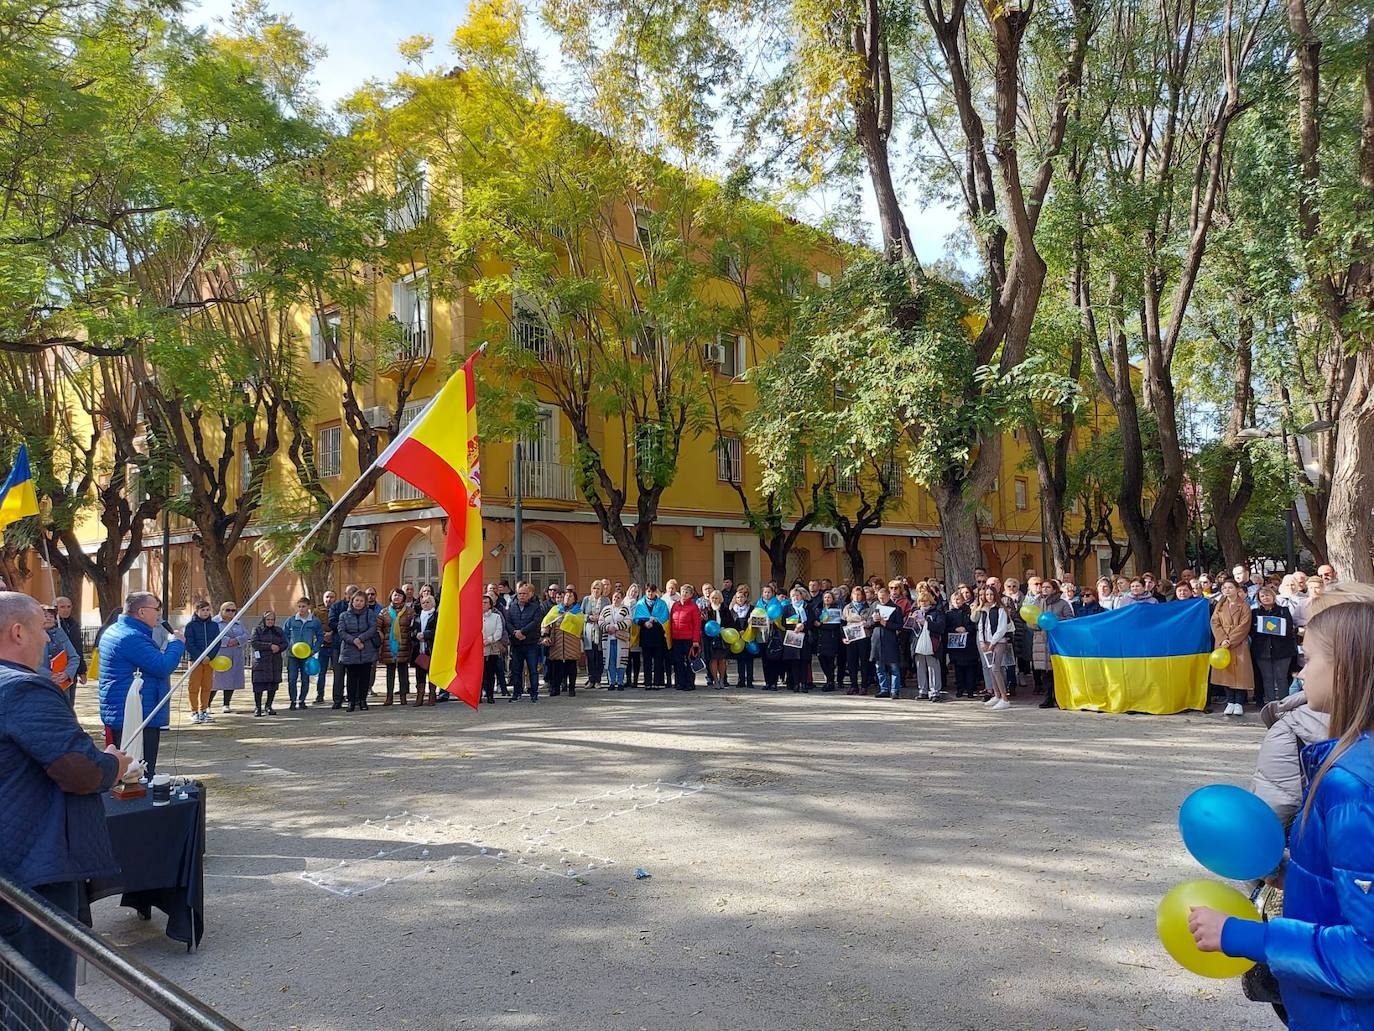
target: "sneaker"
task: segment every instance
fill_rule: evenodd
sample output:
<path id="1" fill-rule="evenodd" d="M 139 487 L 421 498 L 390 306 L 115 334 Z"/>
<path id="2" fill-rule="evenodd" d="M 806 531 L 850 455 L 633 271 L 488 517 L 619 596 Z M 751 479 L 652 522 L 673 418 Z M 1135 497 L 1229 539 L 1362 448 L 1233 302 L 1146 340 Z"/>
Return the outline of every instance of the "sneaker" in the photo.
<path id="1" fill-rule="evenodd" d="M 191 716 L 191 722 L 194 724 L 198 724 L 202 722 L 202 714 L 199 712 L 193 712 Z"/>
<path id="2" fill-rule="evenodd" d="M 879 691 L 875 696 L 876 698 L 881 699 L 885 699 L 891 697 L 889 693 L 885 691 Z"/>
<path id="3" fill-rule="evenodd" d="M 208 710 L 205 710 L 200 713 L 202 723 L 213 723 L 214 719 L 212 715 Z"/>
<path id="4" fill-rule="evenodd" d="M 1011 703 L 1004 699 L 1000 699 L 990 708 L 994 711 L 1010 710 L 1012 707 Z"/>
<path id="5" fill-rule="evenodd" d="M 985 707 L 990 708 L 994 707 L 999 700 L 996 696 L 995 696 L 989 698 L 982 703 Z"/>

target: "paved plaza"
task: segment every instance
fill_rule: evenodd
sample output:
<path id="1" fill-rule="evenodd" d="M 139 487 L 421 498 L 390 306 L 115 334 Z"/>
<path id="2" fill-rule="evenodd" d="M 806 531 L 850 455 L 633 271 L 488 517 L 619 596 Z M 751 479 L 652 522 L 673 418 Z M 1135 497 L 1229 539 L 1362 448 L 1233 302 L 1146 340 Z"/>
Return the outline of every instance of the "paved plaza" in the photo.
<path id="1" fill-rule="evenodd" d="M 1258 1029 L 1278 1026 L 1269 1008 L 1244 1001 L 1237 982 L 1207 982 L 1175 967 L 1155 939 L 1153 906 L 1173 883 L 1203 874 L 1180 843 L 1174 817 L 1190 789 L 1213 781 L 1247 782 L 1261 734 L 1257 723 L 1210 716 L 1122 717 L 1034 710 L 1028 702 L 997 715 L 972 702 L 928 703 L 826 695 L 630 691 L 510 704 L 503 699 L 475 714 L 455 703 L 419 710 L 380 707 L 353 716 L 324 707 L 255 720 L 244 695 L 235 714 L 165 740 L 162 770 L 201 778 L 208 786 L 207 937 L 194 955 L 163 936 L 160 913 L 148 924 L 108 899 L 94 907 L 98 929 L 247 1028 L 752 1029 Z M 94 975 L 81 997 L 124 1027 L 159 1026 Z M 86 689 L 80 706 L 90 726 L 94 691 Z"/>

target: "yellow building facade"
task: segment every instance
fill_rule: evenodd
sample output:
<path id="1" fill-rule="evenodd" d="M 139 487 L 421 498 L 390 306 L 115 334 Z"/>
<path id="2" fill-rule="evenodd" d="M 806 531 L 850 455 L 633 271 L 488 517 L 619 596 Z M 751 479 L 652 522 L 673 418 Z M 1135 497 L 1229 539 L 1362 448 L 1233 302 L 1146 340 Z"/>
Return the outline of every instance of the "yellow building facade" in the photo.
<path id="1" fill-rule="evenodd" d="M 572 426 L 534 379 L 541 401 L 536 429 L 514 442 L 485 442 L 481 445 L 485 581 L 530 579 L 539 585 L 573 583 L 582 592 L 594 577 L 629 582 L 626 563 L 575 486 Z M 735 484 L 752 492 L 763 472 L 738 435 L 720 447 L 713 433 L 684 437 L 674 479 L 663 495 L 653 536 L 648 579 L 720 583 L 725 579 L 757 586 L 770 577 L 770 563 L 743 517 Z M 359 386 L 369 423 L 383 425 L 396 404 L 398 378 L 413 385 L 402 419 L 412 418 L 442 385 L 455 360 L 479 346 L 492 326 L 511 316 L 510 299 L 480 301 L 466 288 L 435 297 L 422 267 L 406 277 L 376 282 L 374 317 L 394 317 L 404 331 L 401 351 L 373 364 L 370 380 Z M 443 513 L 416 489 L 387 473 L 347 520 L 333 566 L 331 587 L 338 592 L 348 583 L 385 590 L 406 583 L 438 582 L 444 531 Z M 1000 476 L 985 500 L 983 551 L 989 571 L 1010 576 L 1048 566 L 1042 535 L 1040 488 L 1021 433 L 1005 438 Z M 864 532 L 862 547 L 866 575 L 944 576 L 936 507 L 926 492 L 904 477 L 881 526 Z M 357 443 L 336 402 L 319 401 L 314 418 L 314 448 L 322 483 L 336 499 L 360 476 Z M 337 316 L 327 310 L 298 318 L 300 361 L 318 399 L 339 398 L 343 385 L 328 352 L 338 336 Z M 167 539 L 168 609 L 176 615 L 207 593 L 202 563 L 187 520 L 174 516 Z M 788 560 L 787 578 L 849 580 L 853 569 L 836 531 L 816 526 L 801 532 Z M 726 336 L 703 353 L 715 385 L 743 411 L 752 403 L 752 388 L 743 376 L 769 346 Z M 231 560 L 236 599 L 210 598 L 241 602 L 263 582 L 271 567 L 262 554 L 258 529 L 250 526 Z M 164 578 L 162 526 L 148 526 L 145 550 L 126 577 L 126 590 L 161 590 Z M 299 574 L 283 572 L 246 616 L 254 620 L 267 606 L 284 613 L 305 589 Z M 604 455 L 617 456 L 631 447 L 614 420 L 601 420 L 590 433 Z M 548 344 L 538 325 L 516 318 L 511 330 L 515 342 L 536 352 Z M 289 483 L 296 474 L 283 447 L 274 458 L 268 485 Z M 833 255 L 820 255 L 809 274 L 821 290 L 839 270 Z M 1077 572 L 1080 578 L 1096 576 L 1109 554 L 1104 544 Z M 515 509 L 518 496 L 523 511 L 522 567 L 515 566 Z M 636 245 L 635 211 L 627 209 L 618 232 L 627 247 Z M 847 506 L 857 485 L 841 476 L 835 484 L 838 503 Z M 90 592 L 82 606 L 87 623 L 100 621 Z M 82 539 L 92 544 L 100 525 L 91 519 L 83 528 Z M 631 475 L 625 512 L 633 514 L 636 499 Z M 1080 432 L 1094 432 L 1093 416 Z"/>

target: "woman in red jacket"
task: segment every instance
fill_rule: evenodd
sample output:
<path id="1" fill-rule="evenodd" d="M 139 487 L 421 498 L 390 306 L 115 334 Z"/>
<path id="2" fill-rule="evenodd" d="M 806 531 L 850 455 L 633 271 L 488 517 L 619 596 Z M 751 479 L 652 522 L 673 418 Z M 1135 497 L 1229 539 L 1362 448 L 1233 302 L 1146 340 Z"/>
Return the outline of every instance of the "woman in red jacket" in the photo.
<path id="1" fill-rule="evenodd" d="M 680 589 L 679 600 L 671 606 L 669 624 L 671 640 L 671 657 L 676 679 L 676 689 L 681 690 L 695 690 L 695 673 L 691 667 L 691 659 L 702 651 L 700 643 L 703 626 L 701 612 L 694 597 L 694 591 L 690 584 L 683 584 Z"/>

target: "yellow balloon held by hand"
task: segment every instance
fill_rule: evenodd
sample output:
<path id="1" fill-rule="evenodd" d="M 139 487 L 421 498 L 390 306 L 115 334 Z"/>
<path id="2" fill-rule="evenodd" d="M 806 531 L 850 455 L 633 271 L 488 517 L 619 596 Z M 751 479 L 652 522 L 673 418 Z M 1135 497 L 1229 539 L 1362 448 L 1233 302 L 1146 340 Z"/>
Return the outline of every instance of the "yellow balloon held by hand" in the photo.
<path id="1" fill-rule="evenodd" d="M 303 641 L 299 641 L 291 646 L 291 654 L 298 659 L 305 660 L 312 654 L 312 650 L 308 642 Z"/>
<path id="2" fill-rule="evenodd" d="M 1231 916 L 1249 920 L 1257 920 L 1258 914 L 1248 898 L 1237 889 L 1204 878 L 1179 883 L 1164 896 L 1157 909 L 1157 932 L 1166 950 L 1184 968 L 1205 977 L 1223 979 L 1239 976 L 1255 965 L 1250 959 L 1231 957 L 1219 952 L 1203 952 L 1198 949 L 1188 924 L 1190 910 L 1194 907 L 1209 907 Z"/>
<path id="3" fill-rule="evenodd" d="M 1034 625 L 1037 621 L 1040 611 L 1037 607 L 1029 604 L 1024 604 L 1019 611 L 1019 615 L 1024 622 Z"/>
<path id="4" fill-rule="evenodd" d="M 228 671 L 232 667 L 232 662 L 230 658 L 224 655 L 218 655 L 210 660 L 209 664 L 213 670 L 220 672 Z"/>
<path id="5" fill-rule="evenodd" d="M 1230 665 L 1232 657 L 1230 650 L 1225 647 L 1219 647 L 1210 653 L 1208 661 L 1211 667 L 1218 670 L 1227 668 Z"/>

